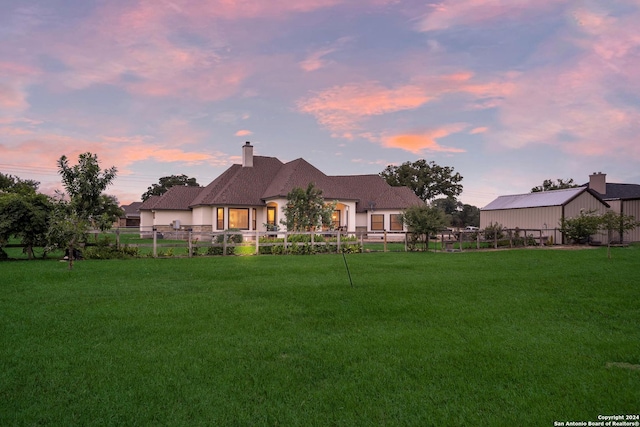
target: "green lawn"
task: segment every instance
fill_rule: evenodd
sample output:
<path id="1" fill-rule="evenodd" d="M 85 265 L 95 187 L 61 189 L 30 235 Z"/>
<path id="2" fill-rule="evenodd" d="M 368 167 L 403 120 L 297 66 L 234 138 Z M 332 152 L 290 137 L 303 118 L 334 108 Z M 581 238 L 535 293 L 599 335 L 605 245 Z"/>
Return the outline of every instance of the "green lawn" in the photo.
<path id="1" fill-rule="evenodd" d="M 554 421 L 597 421 L 598 415 L 637 414 L 640 410 L 640 247 L 614 248 L 608 261 L 605 249 L 565 250 L 542 249 L 453 253 L 370 253 L 346 255 L 354 287 L 350 286 L 342 255 L 172 258 L 77 262 L 72 271 L 58 261 L 13 261 L 0 263 L 0 425 L 240 425 L 361 426 L 382 425 L 497 425 L 552 426 Z"/>

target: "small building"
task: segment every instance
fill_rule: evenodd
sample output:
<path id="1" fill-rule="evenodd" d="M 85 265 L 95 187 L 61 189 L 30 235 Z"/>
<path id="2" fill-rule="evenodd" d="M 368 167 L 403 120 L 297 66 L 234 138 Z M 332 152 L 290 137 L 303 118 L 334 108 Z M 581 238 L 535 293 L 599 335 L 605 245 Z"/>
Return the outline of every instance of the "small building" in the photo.
<path id="1" fill-rule="evenodd" d="M 337 203 L 333 215 L 333 227 L 348 232 L 357 232 L 382 235 L 383 231 L 406 231 L 399 216 L 405 208 L 424 203 L 407 187 L 392 187 L 379 175 L 360 175 L 328 176 L 302 158 L 285 163 L 274 157 L 259 156 L 253 155 L 253 148 L 248 141 L 242 148 L 242 164 L 234 164 L 213 181 L 205 187 L 176 186 L 171 188 L 163 195 L 149 198 L 140 207 L 141 217 L 140 234 L 148 234 L 154 228 L 160 231 L 183 230 L 189 229 L 195 232 L 212 232 L 234 229 L 249 231 L 266 231 L 277 228 L 284 229 L 280 220 L 284 218 L 288 194 L 295 188 L 306 188 L 311 183 L 320 190 L 325 201 Z"/>
<path id="2" fill-rule="evenodd" d="M 638 221 L 640 221 L 640 184 L 606 183 L 606 174 L 600 172 L 594 173 L 590 177 L 589 183 L 584 185 L 597 192 L 604 201 L 610 205 L 610 209 L 617 213 L 632 216 Z M 621 235 L 614 236 L 614 239 L 620 242 L 640 242 L 640 225 L 634 229 Z"/>
<path id="3" fill-rule="evenodd" d="M 601 199 L 598 193 L 586 187 L 577 187 L 568 189 L 503 196 L 499 197 L 480 210 L 480 228 L 483 229 L 493 224 L 499 224 L 509 229 L 541 230 L 542 237 L 553 238 L 554 242 L 560 243 L 562 237 L 559 232 L 561 218 L 568 218 L 580 215 L 580 211 L 594 211 L 598 213 L 605 213 L 610 206 Z"/>
<path id="4" fill-rule="evenodd" d="M 115 226 L 120 227 L 139 227 L 140 223 L 140 213 L 139 209 L 143 202 L 134 202 L 128 205 L 124 205 L 120 206 L 124 213 L 118 220 Z"/>
<path id="5" fill-rule="evenodd" d="M 553 237 L 554 242 L 561 243 L 563 238 L 559 233 L 561 219 L 579 216 L 581 212 L 593 211 L 597 214 L 602 214 L 610 210 L 640 219 L 640 185 L 634 184 L 622 184 L 606 183 L 606 174 L 595 173 L 590 176 L 590 182 L 579 187 L 559 190 L 502 196 L 499 197 L 480 210 L 480 228 L 483 229 L 492 224 L 499 224 L 506 228 L 515 229 L 541 230 L 541 236 Z M 628 242 L 640 241 L 640 227 L 621 236 L 615 236 L 615 241 Z M 599 233 L 594 239 L 606 243 L 607 236 Z"/>

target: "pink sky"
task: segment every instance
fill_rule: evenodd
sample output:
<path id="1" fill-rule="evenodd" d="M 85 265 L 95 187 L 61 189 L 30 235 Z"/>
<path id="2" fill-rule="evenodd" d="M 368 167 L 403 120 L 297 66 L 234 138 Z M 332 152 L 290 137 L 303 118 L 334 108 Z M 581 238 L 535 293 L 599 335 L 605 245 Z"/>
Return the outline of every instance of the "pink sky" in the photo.
<path id="1" fill-rule="evenodd" d="M 640 183 L 640 57 L 640 6 L 637 1 L 582 3 L 565 0 L 481 0 L 432 2 L 379 0 L 239 1 L 225 0 L 202 2 L 184 0 L 113 2 L 54 0 L 9 1 L 0 18 L 0 172 L 40 181 L 43 191 L 60 187 L 55 162 L 63 153 L 72 159 L 86 150 L 96 153 L 105 168 L 115 164 L 120 174 L 109 191 L 125 204 L 134 201 L 163 175 L 187 174 L 204 186 L 237 160 L 244 140 L 252 140 L 257 154 L 277 157 L 286 162 L 301 156 L 328 174 L 379 173 L 387 165 L 423 158 L 453 168 L 464 177 L 462 202 L 483 206 L 499 195 L 526 192 L 546 179 L 571 178 L 582 184 L 593 171 L 607 172 L 610 181 Z"/>

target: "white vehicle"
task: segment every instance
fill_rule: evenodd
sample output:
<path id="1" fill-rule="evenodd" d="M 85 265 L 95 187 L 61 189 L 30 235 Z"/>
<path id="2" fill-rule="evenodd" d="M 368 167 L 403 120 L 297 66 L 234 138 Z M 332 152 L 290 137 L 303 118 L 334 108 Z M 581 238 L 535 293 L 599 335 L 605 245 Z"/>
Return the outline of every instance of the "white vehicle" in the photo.
<path id="1" fill-rule="evenodd" d="M 480 230 L 479 229 L 479 228 L 474 226 L 468 226 L 464 228 L 464 231 L 471 232 Z"/>

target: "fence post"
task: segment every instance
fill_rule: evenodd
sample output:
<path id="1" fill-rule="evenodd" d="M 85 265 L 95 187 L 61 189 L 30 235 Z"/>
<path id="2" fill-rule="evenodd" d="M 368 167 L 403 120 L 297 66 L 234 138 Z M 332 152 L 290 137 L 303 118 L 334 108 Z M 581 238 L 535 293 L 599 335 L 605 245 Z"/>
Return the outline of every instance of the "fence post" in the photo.
<path id="1" fill-rule="evenodd" d="M 226 256 L 227 252 L 227 230 L 223 231 L 223 256 Z"/>
<path id="2" fill-rule="evenodd" d="M 497 237 L 498 233 L 497 226 L 494 230 L 494 249 L 497 249 L 498 245 L 498 239 Z"/>
<path id="3" fill-rule="evenodd" d="M 384 230 L 384 252 L 387 252 L 387 232 L 388 231 Z"/>
<path id="4" fill-rule="evenodd" d="M 259 255 L 259 232 L 256 228 L 255 232 L 256 236 L 255 237 L 255 255 Z"/>
<path id="5" fill-rule="evenodd" d="M 286 230 L 284 236 L 284 254 L 286 254 L 288 253 L 287 248 L 288 250 L 288 244 L 287 240 L 288 234 L 288 230 Z"/>
<path id="6" fill-rule="evenodd" d="M 337 231 L 337 253 L 340 253 L 341 241 L 341 232 L 339 228 Z"/>
<path id="7" fill-rule="evenodd" d="M 155 226 L 153 228 L 153 257 L 156 258 L 157 256 L 157 230 Z"/>
<path id="8" fill-rule="evenodd" d="M 120 247 L 120 230 L 118 227 L 116 230 L 116 249 L 119 249 Z"/>
<path id="9" fill-rule="evenodd" d="M 192 257 L 193 248 L 192 241 L 192 229 L 189 229 L 188 234 L 188 256 L 189 258 Z"/>

